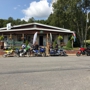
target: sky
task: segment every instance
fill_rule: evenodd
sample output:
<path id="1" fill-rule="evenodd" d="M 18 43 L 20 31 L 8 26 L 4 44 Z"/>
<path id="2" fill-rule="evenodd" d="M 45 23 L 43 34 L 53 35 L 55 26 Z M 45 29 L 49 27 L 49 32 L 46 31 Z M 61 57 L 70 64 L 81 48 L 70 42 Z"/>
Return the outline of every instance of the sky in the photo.
<path id="1" fill-rule="evenodd" d="M 40 20 L 44 19 L 44 20 L 48 18 L 48 17 L 53 11 L 52 7 L 52 3 L 56 1 L 57 0 L 0 0 L 0 19 L 9 19 L 7 18 L 12 17 L 14 19 L 19 19 L 23 20 L 28 21 L 29 18 L 34 17 L 35 20 Z"/>

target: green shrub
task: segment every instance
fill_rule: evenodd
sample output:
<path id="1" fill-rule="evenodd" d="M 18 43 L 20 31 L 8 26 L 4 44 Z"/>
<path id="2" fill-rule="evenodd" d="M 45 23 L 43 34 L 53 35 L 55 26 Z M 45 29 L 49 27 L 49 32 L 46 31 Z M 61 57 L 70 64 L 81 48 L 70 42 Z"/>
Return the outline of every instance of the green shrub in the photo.
<path id="1" fill-rule="evenodd" d="M 57 39 L 55 39 L 53 43 L 53 44 L 54 49 L 57 42 Z"/>
<path id="2" fill-rule="evenodd" d="M 72 48 L 72 44 L 71 40 L 69 40 L 66 45 L 67 48 Z"/>
<path id="3" fill-rule="evenodd" d="M 86 40 L 86 45 L 87 47 L 90 46 L 90 40 Z M 84 40 L 84 44 L 85 46 L 85 42 Z"/>
<path id="4" fill-rule="evenodd" d="M 87 47 L 90 46 L 90 42 L 86 42 L 86 45 Z"/>
<path id="5" fill-rule="evenodd" d="M 28 41 L 27 39 L 25 42 L 26 46 L 27 46 L 29 42 Z"/>

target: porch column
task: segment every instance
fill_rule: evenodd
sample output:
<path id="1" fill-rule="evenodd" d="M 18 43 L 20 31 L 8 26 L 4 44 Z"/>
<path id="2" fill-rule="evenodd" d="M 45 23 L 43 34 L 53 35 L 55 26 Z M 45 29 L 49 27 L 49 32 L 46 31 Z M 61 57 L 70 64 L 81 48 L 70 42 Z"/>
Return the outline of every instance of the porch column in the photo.
<path id="1" fill-rule="evenodd" d="M 22 37 L 24 37 L 24 34 L 22 34 Z"/>
<path id="2" fill-rule="evenodd" d="M 12 39 L 12 35 L 11 33 L 9 39 Z"/>
<path id="3" fill-rule="evenodd" d="M 22 35 L 22 40 L 24 43 L 24 32 Z"/>
<path id="4" fill-rule="evenodd" d="M 11 42 L 10 47 L 14 46 L 13 45 L 12 38 L 12 34 L 10 32 L 9 41 Z"/>
<path id="5" fill-rule="evenodd" d="M 46 40 L 47 38 L 46 43 L 47 43 L 46 46 L 46 54 L 48 57 L 49 53 L 49 44 L 48 40 L 49 36 L 48 38 L 48 34 L 47 32 L 47 36 Z"/>

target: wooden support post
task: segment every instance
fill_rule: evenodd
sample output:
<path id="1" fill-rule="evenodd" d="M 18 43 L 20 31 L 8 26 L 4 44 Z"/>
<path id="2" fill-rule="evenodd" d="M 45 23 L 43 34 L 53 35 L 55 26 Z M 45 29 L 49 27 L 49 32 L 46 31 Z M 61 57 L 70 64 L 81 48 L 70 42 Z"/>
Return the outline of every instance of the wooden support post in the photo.
<path id="1" fill-rule="evenodd" d="M 46 54 L 48 57 L 49 53 L 49 44 L 48 40 L 49 36 L 48 38 L 48 32 L 47 35 L 47 39 L 46 37 L 47 41 L 46 44 L 47 42 L 46 49 Z"/>
<path id="2" fill-rule="evenodd" d="M 22 37 L 24 37 L 24 33 L 23 32 Z"/>
<path id="3" fill-rule="evenodd" d="M 9 38 L 12 39 L 12 35 L 11 33 Z"/>
<path id="4" fill-rule="evenodd" d="M 23 33 L 21 38 L 24 43 L 24 33 Z"/>

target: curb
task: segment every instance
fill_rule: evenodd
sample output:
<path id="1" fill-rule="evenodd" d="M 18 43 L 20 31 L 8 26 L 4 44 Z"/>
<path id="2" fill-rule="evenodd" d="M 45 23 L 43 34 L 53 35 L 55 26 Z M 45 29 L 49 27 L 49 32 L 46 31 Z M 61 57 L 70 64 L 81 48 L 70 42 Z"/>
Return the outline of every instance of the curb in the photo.
<path id="1" fill-rule="evenodd" d="M 0 57 L 3 57 L 1 54 Z"/>
<path id="2" fill-rule="evenodd" d="M 66 54 L 69 56 L 76 56 L 76 54 Z"/>
<path id="3" fill-rule="evenodd" d="M 76 54 L 66 54 L 69 56 L 76 56 Z M 0 57 L 3 57 L 3 55 L 0 55 Z"/>

